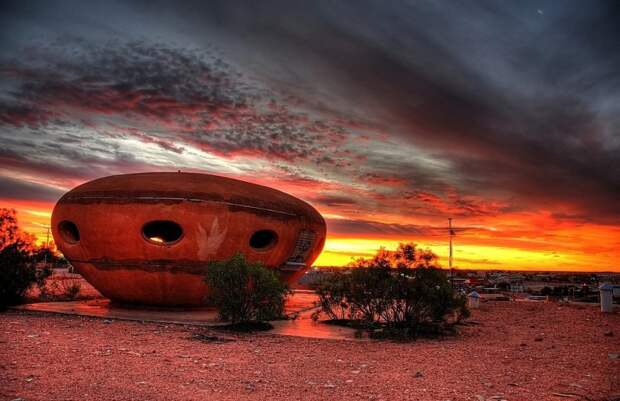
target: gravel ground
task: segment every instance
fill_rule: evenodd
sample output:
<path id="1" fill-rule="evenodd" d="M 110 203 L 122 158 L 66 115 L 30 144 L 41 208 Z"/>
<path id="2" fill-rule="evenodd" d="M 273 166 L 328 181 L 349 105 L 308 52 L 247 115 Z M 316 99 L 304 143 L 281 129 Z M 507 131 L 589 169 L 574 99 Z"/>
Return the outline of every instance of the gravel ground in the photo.
<path id="1" fill-rule="evenodd" d="M 262 334 L 235 336 L 193 327 L 14 312 L 0 313 L 0 399 L 47 400 L 324 400 L 571 400 L 612 400 L 620 393 L 620 314 L 603 315 L 592 307 L 560 306 L 551 303 L 489 302 L 474 314 L 459 336 L 440 340 L 424 340 L 411 343 L 319 340 Z"/>

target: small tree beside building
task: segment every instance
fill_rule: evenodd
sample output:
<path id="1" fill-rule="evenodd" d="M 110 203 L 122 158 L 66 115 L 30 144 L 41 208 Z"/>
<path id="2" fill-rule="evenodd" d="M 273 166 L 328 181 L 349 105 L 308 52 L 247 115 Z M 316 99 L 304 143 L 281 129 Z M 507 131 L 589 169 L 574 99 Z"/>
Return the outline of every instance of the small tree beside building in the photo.
<path id="1" fill-rule="evenodd" d="M 209 288 L 208 303 L 217 307 L 219 315 L 222 320 L 229 321 L 234 324 L 240 323 L 259 322 L 278 319 L 284 315 L 284 301 L 289 292 L 287 285 L 281 281 L 273 271 L 258 263 L 248 262 L 242 254 L 238 254 L 227 260 L 208 263 L 205 281 Z"/>
<path id="2" fill-rule="evenodd" d="M 316 286 L 322 312 L 332 319 L 346 322 L 369 331 L 372 337 L 383 337 L 415 338 L 419 336 L 437 335 L 450 331 L 455 323 L 469 315 L 465 298 L 454 290 L 445 272 L 437 267 L 437 256 L 429 250 L 418 249 L 415 244 L 401 244 L 396 251 L 380 250 L 374 258 L 357 260 L 349 271 L 330 275 L 319 281 Z"/>
<path id="3" fill-rule="evenodd" d="M 34 284 L 43 285 L 46 279 L 51 273 L 50 269 L 37 270 L 36 265 L 37 259 L 33 236 L 25 233 L 19 229 L 15 210 L 3 208 L 0 211 L 0 309 L 23 302 L 25 294 Z"/>

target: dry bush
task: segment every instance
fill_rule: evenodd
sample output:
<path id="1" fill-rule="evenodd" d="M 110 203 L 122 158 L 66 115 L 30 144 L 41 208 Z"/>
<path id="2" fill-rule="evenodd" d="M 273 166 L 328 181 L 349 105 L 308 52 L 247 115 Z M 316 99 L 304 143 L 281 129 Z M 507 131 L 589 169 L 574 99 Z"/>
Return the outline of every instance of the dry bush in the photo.
<path id="1" fill-rule="evenodd" d="M 78 278 L 66 278 L 58 281 L 60 282 L 61 293 L 63 297 L 69 300 L 73 300 L 77 298 L 81 290 L 81 280 Z"/>
<path id="2" fill-rule="evenodd" d="M 455 316 L 457 322 L 467 316 L 469 312 L 465 306 L 465 299 L 453 289 L 444 271 L 433 266 L 436 257 L 428 251 L 417 251 L 414 244 L 401 244 L 397 251 L 393 252 L 380 251 L 377 256 L 369 260 L 359 260 L 351 270 L 345 273 L 335 273 L 324 278 L 317 283 L 315 288 L 320 300 L 321 311 L 331 319 L 356 327 L 361 327 L 370 331 L 371 335 L 395 338 L 414 338 L 420 336 L 432 336 L 452 331 Z"/>
<path id="3" fill-rule="evenodd" d="M 231 321 L 232 323 L 257 322 L 282 318 L 284 310 L 284 301 L 289 292 L 287 285 L 281 282 L 273 271 L 258 263 L 247 262 L 242 254 L 237 254 L 228 260 L 212 262 L 208 264 L 205 280 L 209 287 L 210 294 L 207 301 L 217 307 L 221 319 Z"/>
<path id="4" fill-rule="evenodd" d="M 81 279 L 78 277 L 52 277 L 45 283 L 39 287 L 39 299 L 47 301 L 61 301 L 74 300 L 78 297 L 81 290 Z"/>

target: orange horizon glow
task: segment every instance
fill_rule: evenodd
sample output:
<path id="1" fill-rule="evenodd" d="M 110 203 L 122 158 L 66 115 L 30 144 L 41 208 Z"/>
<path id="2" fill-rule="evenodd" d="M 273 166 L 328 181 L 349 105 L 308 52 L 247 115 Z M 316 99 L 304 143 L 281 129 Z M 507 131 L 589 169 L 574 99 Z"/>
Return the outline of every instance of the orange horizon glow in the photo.
<path id="1" fill-rule="evenodd" d="M 496 217 L 487 223 L 482 230 L 459 233 L 454 237 L 454 266 L 458 269 L 495 270 L 602 272 L 603 271 L 620 272 L 616 262 L 620 256 L 620 227 L 587 223 L 573 224 L 553 222 L 547 212 Z M 422 248 L 429 248 L 438 255 L 441 267 L 448 267 L 448 236 L 440 234 L 415 237 L 362 234 L 353 236 L 330 233 L 328 223 L 328 234 L 324 250 L 315 262 L 314 266 L 345 266 L 357 258 L 373 256 L 379 248 L 395 249 L 399 242 L 413 242 Z M 51 234 L 46 238 L 54 202 L 20 201 L 12 199 L 1 199 L 0 207 L 16 209 L 19 225 L 25 231 L 35 235 L 38 246 L 53 241 Z M 329 213 L 324 213 L 328 219 L 333 216 Z"/>

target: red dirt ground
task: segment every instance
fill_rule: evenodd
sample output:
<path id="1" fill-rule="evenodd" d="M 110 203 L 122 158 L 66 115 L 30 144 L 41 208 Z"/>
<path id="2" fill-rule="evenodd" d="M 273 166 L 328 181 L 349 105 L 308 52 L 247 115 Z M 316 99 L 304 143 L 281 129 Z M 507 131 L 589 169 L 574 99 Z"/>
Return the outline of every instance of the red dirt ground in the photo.
<path id="1" fill-rule="evenodd" d="M 233 336 L 190 326 L 179 326 L 16 312 L 0 313 L 0 399 L 49 400 L 336 400 L 571 400 L 608 400 L 620 395 L 620 313 L 602 315 L 595 307 L 560 306 L 552 303 L 490 302 L 474 313 L 471 319 L 474 323 L 462 328 L 461 336 L 440 340 L 423 340 L 412 343 L 319 340 L 262 334 Z M 199 334 L 225 337 L 232 341 L 201 341 L 195 338 Z"/>

